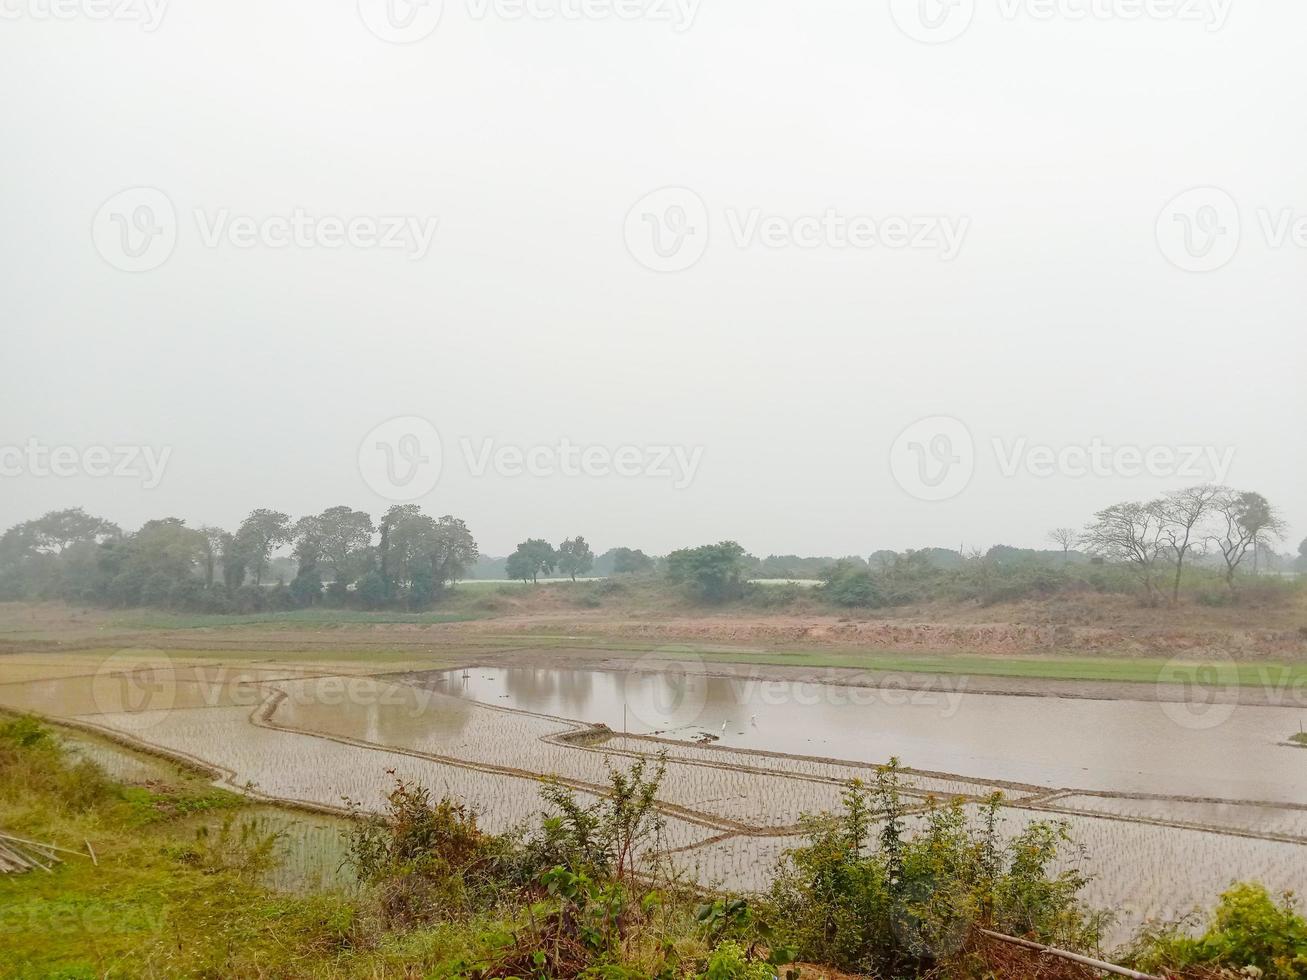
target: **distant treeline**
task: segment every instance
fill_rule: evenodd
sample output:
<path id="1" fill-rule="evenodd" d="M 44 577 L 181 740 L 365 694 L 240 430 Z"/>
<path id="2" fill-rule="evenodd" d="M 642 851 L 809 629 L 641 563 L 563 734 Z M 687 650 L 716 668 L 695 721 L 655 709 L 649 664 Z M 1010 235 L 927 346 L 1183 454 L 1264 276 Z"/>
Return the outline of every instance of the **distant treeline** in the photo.
<path id="1" fill-rule="evenodd" d="M 1059 528 L 1048 535 L 1059 548 L 1043 550 L 996 546 L 983 553 L 936 548 L 845 557 L 753 556 L 731 541 L 654 556 L 624 546 L 596 554 L 581 535 L 553 544 L 542 538 L 527 539 L 507 558 L 484 558 L 465 522 L 453 516 L 431 517 L 414 504 L 393 506 L 378 519 L 344 505 L 296 519 L 281 512 L 258 508 L 232 531 L 210 526 L 194 528 L 174 517 L 151 520 L 133 533 L 75 507 L 12 526 L 0 538 L 0 600 L 56 599 L 118 607 L 147 606 L 216 613 L 327 607 L 427 609 L 458 581 L 473 578 L 536 582 L 545 577 L 639 577 L 648 582 L 669 582 L 697 602 L 751 601 L 764 607 L 816 599 L 847 607 L 879 608 L 933 600 L 997 602 L 1079 589 L 1140 594 L 1147 602 L 1178 601 L 1187 587 L 1199 602 L 1224 603 L 1237 599 L 1239 582 L 1307 571 L 1307 540 L 1296 558 L 1275 552 L 1286 523 L 1260 494 L 1207 486 L 1183 489 L 1148 503 L 1124 503 L 1100 511 L 1083 530 Z M 821 588 L 750 585 L 757 579 L 819 580 Z"/>

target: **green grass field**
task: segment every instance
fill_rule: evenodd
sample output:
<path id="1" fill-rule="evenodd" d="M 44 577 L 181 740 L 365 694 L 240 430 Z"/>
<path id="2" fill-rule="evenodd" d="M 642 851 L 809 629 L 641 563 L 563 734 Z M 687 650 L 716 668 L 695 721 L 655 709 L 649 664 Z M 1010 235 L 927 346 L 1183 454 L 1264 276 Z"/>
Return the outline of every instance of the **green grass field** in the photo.
<path id="1" fill-rule="evenodd" d="M 234 627 L 252 625 L 285 625 L 289 626 L 316 625 L 324 626 L 386 624 L 435 624 L 470 621 L 479 618 L 473 614 L 425 612 L 421 613 L 369 612 L 334 609 L 305 609 L 290 611 L 257 613 L 246 615 L 216 614 L 190 614 L 140 610 L 110 620 L 113 627 L 132 629 L 156 629 L 165 630 Z"/>

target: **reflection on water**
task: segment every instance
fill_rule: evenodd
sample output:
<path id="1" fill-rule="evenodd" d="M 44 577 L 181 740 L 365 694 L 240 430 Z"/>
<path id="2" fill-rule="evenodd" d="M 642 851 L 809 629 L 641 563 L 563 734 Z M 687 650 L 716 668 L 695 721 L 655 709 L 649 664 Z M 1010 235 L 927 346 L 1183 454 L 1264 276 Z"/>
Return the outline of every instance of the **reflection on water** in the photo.
<path id="1" fill-rule="evenodd" d="M 718 745 L 866 762 L 882 762 L 895 755 L 914 768 L 1063 788 L 1307 803 L 1307 753 L 1281 746 L 1286 733 L 1298 730 L 1298 711 L 1288 708 L 1239 706 L 1225 722 L 1210 728 L 1186 727 L 1158 702 L 965 694 L 965 677 L 939 677 L 934 691 L 798 683 L 668 672 L 475 668 L 442 673 L 438 691 L 486 703 L 607 725 L 615 730 L 685 739 L 712 735 Z"/>

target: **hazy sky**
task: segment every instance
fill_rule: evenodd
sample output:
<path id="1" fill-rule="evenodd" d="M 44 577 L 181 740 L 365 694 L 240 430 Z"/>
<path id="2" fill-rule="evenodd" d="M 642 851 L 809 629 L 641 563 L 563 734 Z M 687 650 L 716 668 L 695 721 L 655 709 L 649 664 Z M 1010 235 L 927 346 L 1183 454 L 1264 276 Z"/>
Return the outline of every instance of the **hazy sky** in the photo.
<path id="1" fill-rule="evenodd" d="M 401 497 L 466 519 L 485 552 L 502 554 L 527 535 L 665 550 L 732 537 L 754 552 L 853 553 L 914 546 L 1041 545 L 1049 527 L 1081 524 L 1099 507 L 1214 478 L 1265 493 L 1292 522 L 1291 548 L 1306 534 L 1307 199 L 1302 51 L 1307 5 L 1278 0 L 943 0 L 804 3 L 752 0 L 449 0 L 411 9 L 404 0 L 187 3 L 138 0 L 0 0 L 3 387 L 0 408 L 0 526 L 79 503 L 128 527 L 166 514 L 229 527 L 260 505 L 300 514 L 345 502 L 378 514 Z"/>

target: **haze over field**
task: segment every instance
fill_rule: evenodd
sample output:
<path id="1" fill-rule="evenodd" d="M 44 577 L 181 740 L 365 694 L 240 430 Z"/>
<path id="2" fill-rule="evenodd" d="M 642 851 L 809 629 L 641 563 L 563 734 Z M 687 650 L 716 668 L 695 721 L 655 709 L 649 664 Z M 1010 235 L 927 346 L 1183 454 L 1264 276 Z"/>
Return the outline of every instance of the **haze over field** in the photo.
<path id="1" fill-rule="evenodd" d="M 439 25 L 411 44 L 387 43 L 367 28 L 371 6 L 233 3 L 139 7 L 143 21 L 49 18 L 35 2 L 8 6 L 0 33 L 5 219 L 0 226 L 6 377 L 0 389 L 0 447 L 150 447 L 165 464 L 127 477 L 38 476 L 25 454 L 5 456 L 0 527 L 79 504 L 128 528 L 164 514 L 232 528 L 255 506 L 308 514 L 344 502 L 378 515 L 392 503 L 359 468 L 359 447 L 387 419 L 420 416 L 438 431 L 443 465 L 423 507 L 464 517 L 489 555 L 540 532 L 661 553 L 703 540 L 737 539 L 756 553 L 842 554 L 925 546 L 1044 546 L 1047 528 L 1080 524 L 1107 505 L 1212 480 L 1257 489 L 1285 511 L 1290 552 L 1307 530 L 1307 465 L 1296 433 L 1304 416 L 1303 153 L 1300 5 L 1196 3 L 1170 17 L 1126 17 L 1109 2 L 1042 17 L 1025 5 L 980 3 L 968 30 L 947 43 L 921 43 L 895 24 L 905 5 L 837 2 L 812 7 L 760 0 L 645 6 L 646 17 L 573 19 L 504 5 L 446 2 Z M 175 244 L 157 267 L 129 273 L 105 253 L 141 212 L 132 188 L 150 188 L 172 207 Z M 912 493 L 914 467 L 967 458 L 965 432 L 974 447 L 974 477 L 941 502 Z M 702 236 L 665 271 L 645 220 L 674 240 L 677 206 Z M 604 472 L 569 477 L 564 442 L 607 452 Z M 1187 232 L 1214 239 L 1177 255 L 1174 235 Z M 626 476 L 616 474 L 622 447 L 637 449 Z M 1143 468 L 1131 454 L 1170 450 Z"/>

